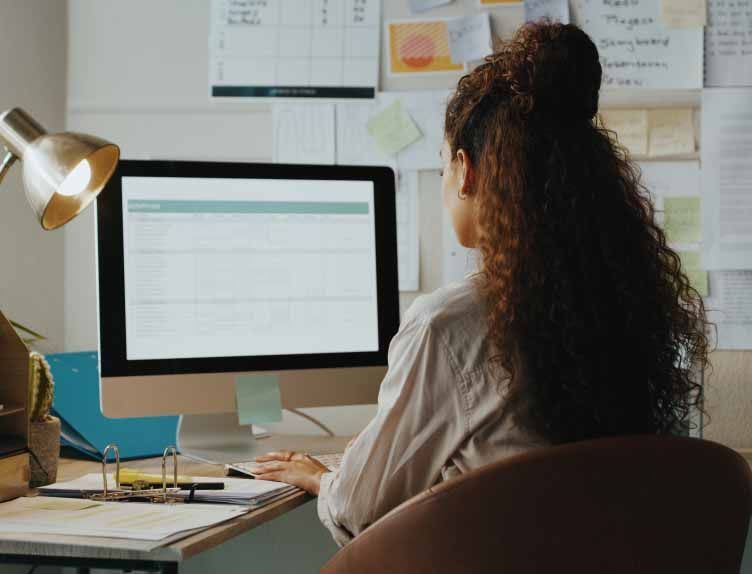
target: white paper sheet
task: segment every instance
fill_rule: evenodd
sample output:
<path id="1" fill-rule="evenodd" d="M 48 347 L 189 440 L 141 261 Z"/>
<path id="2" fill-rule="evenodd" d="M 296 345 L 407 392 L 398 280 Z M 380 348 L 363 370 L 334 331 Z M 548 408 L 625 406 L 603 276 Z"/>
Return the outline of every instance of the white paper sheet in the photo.
<path id="1" fill-rule="evenodd" d="M 721 87 L 742 86 L 752 86 L 752 0 L 708 0 L 708 21 L 705 30 L 705 85 Z"/>
<path id="2" fill-rule="evenodd" d="M 335 104 L 274 104 L 273 109 L 273 161 L 277 163 L 325 164 L 335 164 Z"/>
<path id="3" fill-rule="evenodd" d="M 710 273 L 710 298 L 706 299 L 706 305 L 710 321 L 717 325 L 717 348 L 722 349 L 737 350 L 752 349 L 752 271 L 719 271 Z"/>
<path id="4" fill-rule="evenodd" d="M 573 21 L 584 29 L 592 38 L 598 48 L 604 73 L 603 87 L 632 87 L 662 89 L 697 89 L 702 87 L 703 33 L 702 28 L 688 29 L 668 29 L 661 23 L 660 4 L 657 0 L 572 0 L 572 11 Z"/>
<path id="5" fill-rule="evenodd" d="M 316 98 L 373 98 L 378 84 L 381 19 L 381 0 L 313 0 L 309 2 L 282 0 L 211 0 L 209 66 L 210 98 L 245 99 Z"/>
<path id="6" fill-rule="evenodd" d="M 409 4 L 411 11 L 417 13 L 424 12 L 437 7 L 447 5 L 453 2 L 453 0 L 409 0 Z"/>
<path id="7" fill-rule="evenodd" d="M 95 506 L 83 505 L 77 508 L 72 505 L 64 509 L 54 509 L 55 500 L 67 500 L 43 497 L 21 498 L 0 504 L 0 533 L 39 533 L 107 537 L 140 540 L 160 540 L 181 532 L 207 527 L 239 516 L 248 512 L 248 507 L 192 504 L 163 505 L 144 503 L 125 503 L 111 502 L 99 503 Z"/>
<path id="8" fill-rule="evenodd" d="M 655 199 L 660 199 L 664 197 L 700 196 L 700 166 L 698 161 L 666 161 L 664 162 L 641 162 L 639 166 L 642 173 L 642 180 Z"/>
<path id="9" fill-rule="evenodd" d="M 569 23 L 570 16 L 569 11 L 569 4 L 568 0 L 525 0 L 524 4 L 525 14 L 525 21 L 536 21 L 543 18 L 548 18 L 565 24 Z"/>
<path id="10" fill-rule="evenodd" d="M 490 17 L 487 11 L 471 16 L 449 20 L 447 26 L 449 37 L 449 45 L 452 61 L 456 63 L 463 63 L 482 59 L 492 51 L 492 45 L 490 23 Z"/>
<path id="11" fill-rule="evenodd" d="M 703 91 L 702 116 L 702 177 L 704 242 L 703 259 L 707 269 L 726 270 L 752 269 L 752 89 L 707 89 Z"/>
<path id="12" fill-rule="evenodd" d="M 399 286 L 400 291 L 419 291 L 420 262 L 418 197 L 419 175 L 417 171 L 399 171 L 397 178 L 396 209 L 397 221 L 398 260 Z"/>
<path id="13" fill-rule="evenodd" d="M 442 240 L 443 270 L 442 285 L 446 285 L 462 280 L 468 275 L 477 271 L 479 267 L 479 256 L 477 251 L 463 247 L 458 241 L 452 225 L 451 217 L 447 209 L 442 209 L 442 219 L 443 235 Z"/>
<path id="14" fill-rule="evenodd" d="M 443 127 L 446 104 L 451 92 L 445 90 L 433 91 L 405 92 L 383 92 L 378 94 L 375 103 L 341 103 L 336 105 L 337 129 L 337 163 L 345 165 L 386 165 L 407 170 L 423 170 L 438 169 L 442 166 L 439 154 L 443 141 Z M 423 136 L 420 140 L 406 147 L 395 156 L 388 156 L 378 151 L 374 142 L 368 133 L 367 124 L 369 119 L 394 102 L 396 99 L 400 99 L 404 107 L 418 127 Z"/>

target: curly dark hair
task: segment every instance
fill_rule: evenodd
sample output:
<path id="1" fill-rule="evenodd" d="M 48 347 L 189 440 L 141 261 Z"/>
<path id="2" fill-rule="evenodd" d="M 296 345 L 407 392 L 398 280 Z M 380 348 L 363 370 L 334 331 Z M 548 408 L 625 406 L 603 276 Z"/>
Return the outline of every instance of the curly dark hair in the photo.
<path id="1" fill-rule="evenodd" d="M 702 388 L 693 375 L 707 366 L 708 344 L 704 303 L 682 270 L 679 257 L 667 244 L 666 236 L 654 221 L 655 210 L 635 164 L 596 117 L 602 72 L 596 47 L 579 27 L 543 21 L 524 25 L 509 42 L 502 43 L 481 65 L 461 79 L 446 111 L 445 134 L 454 159 L 461 148 L 467 152 L 474 169 L 473 189 L 477 195 L 478 247 L 483 259 L 480 276 L 489 312 L 489 335 L 494 346 L 494 362 L 509 393 L 508 404 L 520 425 L 555 443 L 622 434 L 682 432 L 689 427 L 693 406 L 702 411 Z"/>

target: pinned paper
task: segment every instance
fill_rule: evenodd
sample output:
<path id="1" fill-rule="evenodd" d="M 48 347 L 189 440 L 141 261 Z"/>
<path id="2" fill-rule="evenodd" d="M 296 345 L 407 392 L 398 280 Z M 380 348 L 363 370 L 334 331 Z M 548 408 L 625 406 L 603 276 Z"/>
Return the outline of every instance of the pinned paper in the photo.
<path id="1" fill-rule="evenodd" d="M 689 154 L 695 152 L 695 135 L 693 115 L 693 109 L 656 109 L 650 110 L 648 118 L 648 156 L 655 157 Z"/>
<path id="2" fill-rule="evenodd" d="M 479 0 L 479 4 L 481 7 L 498 6 L 510 6 L 517 5 L 521 4 L 522 0 Z"/>
<path id="3" fill-rule="evenodd" d="M 568 0 L 525 0 L 524 5 L 526 22 L 534 22 L 545 18 L 568 25 L 570 18 Z"/>
<path id="4" fill-rule="evenodd" d="M 238 419 L 240 425 L 260 424 L 282 421 L 282 412 L 281 399 L 277 375 L 257 374 L 254 375 L 238 375 L 235 380 L 235 384 Z"/>
<path id="5" fill-rule="evenodd" d="M 706 297 L 709 295 L 709 281 L 708 272 L 702 268 L 700 258 L 700 251 L 680 251 L 679 254 L 682 264 L 682 270 L 689 280 L 691 285 L 699 292 L 701 296 Z"/>
<path id="6" fill-rule="evenodd" d="M 277 163 L 322 164 L 335 164 L 335 104 L 297 104 L 278 104 L 273 107 L 273 161 Z"/>
<path id="7" fill-rule="evenodd" d="M 369 133 L 375 141 L 378 149 L 385 154 L 393 155 L 422 137 L 421 133 L 410 116 L 403 107 L 400 100 L 397 100 L 368 121 L 367 128 Z"/>
<path id="8" fill-rule="evenodd" d="M 473 16 L 454 19 L 447 22 L 447 28 L 449 36 L 449 47 L 452 61 L 456 63 L 468 62 L 481 59 L 492 52 L 492 44 L 489 12 L 484 12 Z"/>
<path id="9" fill-rule="evenodd" d="M 449 4 L 453 2 L 453 0 L 409 0 L 409 5 L 412 12 L 422 12 L 441 6 Z"/>
<path id="10" fill-rule="evenodd" d="M 426 20 L 394 21 L 387 23 L 389 55 L 389 73 L 396 76 L 415 75 L 421 75 L 446 72 L 460 72 L 464 70 L 464 64 L 453 62 L 450 54 L 448 29 L 446 20 Z"/>
<path id="11" fill-rule="evenodd" d="M 609 110 L 602 110 L 600 113 L 603 124 L 607 129 L 616 133 L 618 143 L 625 147 L 633 155 L 643 156 L 648 154 L 648 115 L 646 110 L 620 109 L 613 109 Z"/>
<path id="12" fill-rule="evenodd" d="M 700 28 L 706 25 L 707 21 L 707 5 L 706 0 L 661 0 L 661 19 L 663 24 L 668 28 Z"/>
<path id="13" fill-rule="evenodd" d="M 669 242 L 676 243 L 696 243 L 700 241 L 701 237 L 701 222 L 700 201 L 700 197 L 666 197 L 664 200 L 664 219 L 663 226 Z"/>

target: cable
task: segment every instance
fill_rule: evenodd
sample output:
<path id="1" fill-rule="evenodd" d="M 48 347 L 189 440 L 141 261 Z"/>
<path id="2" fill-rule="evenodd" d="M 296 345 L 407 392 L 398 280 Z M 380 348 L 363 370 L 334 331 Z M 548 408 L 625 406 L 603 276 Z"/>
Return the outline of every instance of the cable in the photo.
<path id="1" fill-rule="evenodd" d="M 336 436 L 334 432 L 325 425 L 315 418 L 297 409 L 291 408 L 285 409 L 311 422 L 332 437 Z"/>

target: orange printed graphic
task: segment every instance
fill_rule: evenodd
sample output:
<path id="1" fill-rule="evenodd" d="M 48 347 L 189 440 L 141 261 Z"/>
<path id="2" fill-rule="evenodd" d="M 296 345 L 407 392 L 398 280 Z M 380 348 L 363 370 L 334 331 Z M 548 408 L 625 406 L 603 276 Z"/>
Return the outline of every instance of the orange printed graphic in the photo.
<path id="1" fill-rule="evenodd" d="M 432 21 L 428 22 L 408 22 L 388 23 L 389 33 L 390 71 L 395 74 L 410 73 L 433 73 L 438 72 L 463 71 L 464 65 L 452 62 L 450 54 L 447 26 L 445 21 Z"/>

